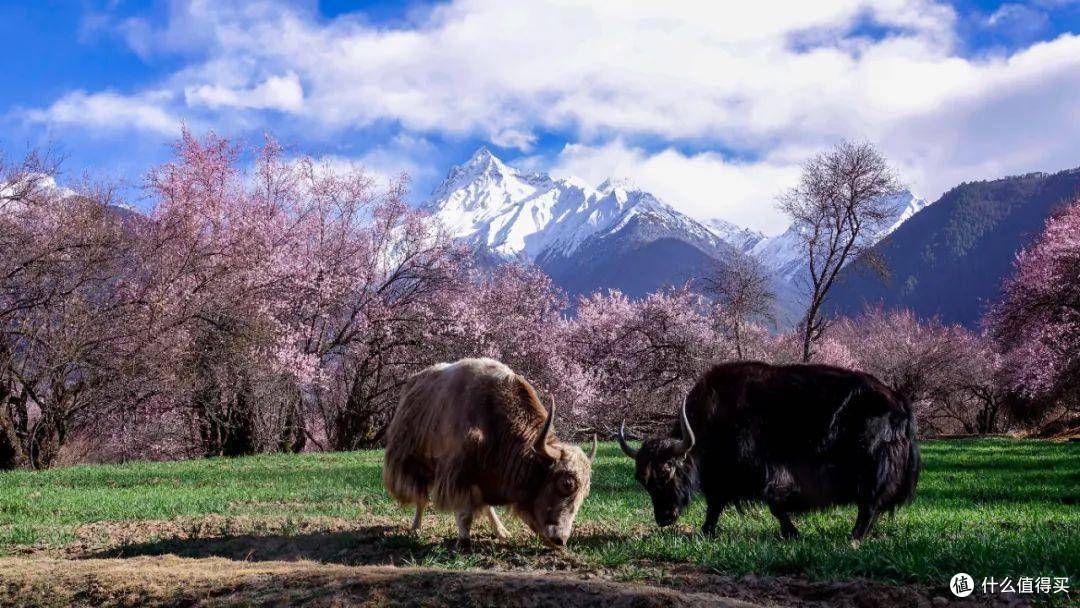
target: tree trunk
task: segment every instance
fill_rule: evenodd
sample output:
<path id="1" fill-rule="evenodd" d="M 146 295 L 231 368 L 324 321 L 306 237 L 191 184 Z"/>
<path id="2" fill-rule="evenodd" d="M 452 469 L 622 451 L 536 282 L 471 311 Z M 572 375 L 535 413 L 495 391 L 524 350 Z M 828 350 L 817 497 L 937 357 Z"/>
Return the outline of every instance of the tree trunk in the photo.
<path id="1" fill-rule="evenodd" d="M 301 453 L 306 446 L 307 436 L 305 425 L 303 401 L 298 389 L 288 405 L 283 426 L 277 448 L 283 452 Z"/>
<path id="2" fill-rule="evenodd" d="M 25 455 L 13 422 L 7 410 L 6 403 L 0 403 L 3 407 L 0 411 L 0 470 L 11 470 L 25 465 Z"/>
<path id="3" fill-rule="evenodd" d="M 257 452 L 257 438 L 255 418 L 251 396 L 246 386 L 242 387 L 231 394 L 227 394 L 216 386 L 211 385 L 198 390 L 194 398 L 194 410 L 203 446 L 203 454 L 208 457 L 217 456 L 233 457 L 253 454 Z"/>
<path id="4" fill-rule="evenodd" d="M 805 324 L 802 343 L 802 363 L 809 363 L 812 357 L 813 331 L 812 332 L 813 320 L 813 316 L 808 314 Z"/>
<path id="5" fill-rule="evenodd" d="M 66 439 L 66 424 L 62 421 L 54 419 L 50 416 L 44 416 L 33 427 L 30 434 L 29 457 L 31 466 L 35 469 L 44 469 L 49 468 L 55 464 Z"/>
<path id="6" fill-rule="evenodd" d="M 992 395 L 987 395 L 982 399 L 983 405 L 978 417 L 977 427 L 979 434 L 986 434 L 993 433 L 998 426 L 999 406 L 997 399 Z"/>

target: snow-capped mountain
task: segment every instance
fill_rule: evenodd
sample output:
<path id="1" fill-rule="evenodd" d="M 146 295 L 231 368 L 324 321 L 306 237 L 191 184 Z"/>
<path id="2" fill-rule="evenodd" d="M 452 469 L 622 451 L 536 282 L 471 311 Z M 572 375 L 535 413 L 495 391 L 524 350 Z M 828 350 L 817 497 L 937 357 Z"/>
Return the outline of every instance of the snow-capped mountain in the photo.
<path id="1" fill-rule="evenodd" d="M 798 235 L 793 228 L 773 237 L 718 219 L 702 224 L 626 180 L 608 180 L 595 187 L 577 178 L 556 178 L 547 174 L 520 171 L 504 163 L 483 146 L 464 163 L 453 168 L 423 206 L 458 239 L 501 260 L 523 257 L 536 263 L 570 294 L 586 294 L 601 288 L 618 289 L 631 296 L 640 296 L 667 285 L 677 285 L 711 272 L 734 257 L 746 255 L 758 259 L 772 275 L 782 322 L 790 322 L 801 305 L 805 264 Z M 906 191 L 889 202 L 893 212 L 886 228 L 868 238 L 870 244 L 880 241 L 928 203 Z"/>
<path id="2" fill-rule="evenodd" d="M 579 214 L 583 204 L 594 192 L 587 184 L 573 180 L 555 180 L 545 174 L 525 174 L 505 165 L 486 148 L 481 147 L 465 164 L 454 167 L 424 206 L 456 237 L 474 246 L 488 249 L 505 257 L 512 257 L 520 254 L 532 259 L 556 243 L 572 244 L 596 230 L 595 224 L 611 222 L 602 209 L 593 209 L 590 215 Z"/>
<path id="3" fill-rule="evenodd" d="M 707 221 L 707 225 L 713 233 L 743 253 L 748 253 L 759 243 L 768 238 L 763 233 L 742 227 L 722 219 L 717 218 Z"/>
<path id="4" fill-rule="evenodd" d="M 642 295 L 665 284 L 680 283 L 706 271 L 706 266 L 740 253 L 718 234 L 626 180 L 608 180 L 594 188 L 578 178 L 555 178 L 543 173 L 524 173 L 505 164 L 483 146 L 466 162 L 453 168 L 424 205 L 455 237 L 479 249 L 490 251 L 505 259 L 522 256 L 536 262 L 570 293 L 586 293 L 598 288 L 617 288 L 631 295 Z"/>
<path id="5" fill-rule="evenodd" d="M 801 241 L 795 227 L 790 227 L 781 234 L 771 237 L 754 238 L 758 233 L 743 229 L 722 220 L 711 220 L 710 225 L 714 226 L 714 231 L 732 245 L 758 259 L 765 268 L 787 283 L 797 284 L 801 273 L 805 272 L 805 264 Z M 928 201 L 906 190 L 888 200 L 889 218 L 885 223 L 885 227 L 866 238 L 865 244 L 869 246 L 877 243 L 893 232 L 913 215 L 928 205 Z M 751 243 L 748 249 L 746 243 Z"/>
<path id="6" fill-rule="evenodd" d="M 521 255 L 531 259 L 557 254 L 569 255 L 575 252 L 585 240 L 618 231 L 639 214 L 648 214 L 715 247 L 723 246 L 724 241 L 701 224 L 676 210 L 626 180 L 607 180 L 595 188 L 576 178 L 554 178 L 544 173 L 524 173 L 506 165 L 485 147 L 480 147 L 467 162 L 452 169 L 424 206 L 456 237 L 472 245 L 486 248 L 506 257 Z"/>

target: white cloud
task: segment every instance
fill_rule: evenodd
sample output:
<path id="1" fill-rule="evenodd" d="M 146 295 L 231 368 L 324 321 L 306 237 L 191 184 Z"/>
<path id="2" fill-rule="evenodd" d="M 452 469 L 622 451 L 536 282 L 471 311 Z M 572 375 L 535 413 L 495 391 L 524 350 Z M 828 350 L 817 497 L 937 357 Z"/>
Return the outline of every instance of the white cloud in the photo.
<path id="1" fill-rule="evenodd" d="M 411 29 L 381 29 L 358 19 L 320 20 L 287 4 L 194 1 L 171 3 L 167 25 L 157 29 L 141 19 L 129 19 L 115 26 L 140 56 L 171 52 L 192 55 L 194 63 L 174 75 L 167 84 L 184 92 L 188 105 L 265 108 L 267 99 L 249 100 L 260 91 L 239 90 L 268 72 L 294 74 L 285 96 L 288 108 L 325 127 L 363 126 L 379 120 L 398 120 L 408 129 L 483 136 L 497 144 L 528 150 L 538 129 L 568 129 L 585 136 L 599 132 L 652 134 L 663 137 L 726 137 L 758 145 L 795 123 L 803 123 L 815 108 L 849 99 L 845 90 L 818 87 L 822 80 L 849 73 L 861 63 L 849 53 L 830 48 L 804 53 L 790 49 L 789 37 L 812 30 L 841 31 L 868 15 L 880 24 L 901 29 L 920 54 L 936 55 L 950 43 L 951 10 L 923 0 L 835 0 L 811 3 L 752 2 L 734 11 L 717 3 L 508 3 L 491 0 L 462 0 L 438 7 Z M 307 89 L 297 96 L 300 79 Z M 818 128 L 831 128 L 834 118 Z"/>
<path id="2" fill-rule="evenodd" d="M 1080 36 L 1064 36 L 1053 42 L 1036 45 L 984 71 L 984 81 L 965 95 L 957 95 L 946 105 L 909 116 L 885 126 L 878 138 L 883 149 L 900 168 L 903 176 L 925 196 L 935 197 L 946 189 L 959 183 L 1033 171 L 1053 171 L 1080 166 L 1080 105 L 1076 101 L 1080 95 Z"/>
<path id="3" fill-rule="evenodd" d="M 494 144 L 501 147 L 510 148 L 515 148 L 526 152 L 531 150 L 537 138 L 535 134 L 511 128 L 493 133 L 489 136 L 489 140 Z"/>
<path id="4" fill-rule="evenodd" d="M 765 160 L 754 162 L 732 162 L 715 153 L 707 152 L 688 156 L 672 148 L 652 153 L 617 140 L 600 146 L 572 144 L 565 147 L 553 162 L 552 174 L 563 177 L 578 176 L 595 185 L 607 177 L 631 178 L 635 184 L 692 216 L 702 220 L 720 217 L 736 223 L 772 234 L 783 231 L 788 221 L 775 207 L 774 195 L 796 182 L 800 168 L 798 163 L 781 160 Z"/>
<path id="5" fill-rule="evenodd" d="M 303 90 L 298 76 L 291 72 L 284 76 L 272 76 L 253 88 L 249 89 L 235 89 L 218 85 L 206 85 L 188 87 L 185 91 L 185 100 L 190 107 L 204 105 L 211 108 L 226 107 L 245 109 L 271 109 L 285 111 L 298 111 L 303 104 Z"/>
<path id="6" fill-rule="evenodd" d="M 357 170 L 373 178 L 380 186 L 386 186 L 400 178 L 403 174 L 412 179 L 422 179 L 434 177 L 442 168 L 437 169 L 417 159 L 433 152 L 433 145 L 425 139 L 403 134 L 392 138 L 388 141 L 356 155 L 326 154 L 314 158 L 315 163 L 340 173 Z"/>
<path id="7" fill-rule="evenodd" d="M 31 122 L 67 126 L 77 125 L 92 130 L 113 130 L 136 129 L 174 136 L 180 132 L 181 122 L 168 109 L 172 94 L 166 91 L 153 91 L 132 95 L 123 95 L 108 91 L 95 93 L 73 90 L 46 108 L 25 111 L 25 118 Z"/>
<path id="8" fill-rule="evenodd" d="M 314 4 L 180 0 L 170 3 L 167 22 L 159 27 L 138 19 L 115 25 L 141 57 L 170 53 L 190 59 L 188 65 L 154 86 L 170 95 L 159 100 L 151 94 L 72 93 L 34 116 L 97 128 L 137 126 L 158 133 L 191 112 L 223 130 L 235 125 L 275 127 L 265 109 L 284 110 L 301 128 L 325 134 L 389 121 L 412 133 L 484 138 L 497 145 L 531 151 L 539 134 L 556 133 L 582 145 L 566 149 L 556 162 L 561 168 L 615 166 L 698 216 L 715 206 L 729 219 L 768 229 L 775 225 L 771 202 L 800 160 L 844 137 L 877 141 L 918 193 L 931 197 L 960 180 L 1079 164 L 1080 38 L 1070 35 L 1013 52 L 971 57 L 959 54 L 957 15 L 946 3 L 929 0 L 760 1 L 737 4 L 698 1 L 632 2 L 453 0 L 390 29 L 357 17 L 321 18 L 312 13 Z M 689 142 L 695 148 L 734 150 L 758 162 L 734 162 L 712 153 L 684 155 L 667 148 Z M 1033 16 L 1004 7 L 995 24 Z M 873 38 L 857 33 L 866 21 L 890 32 Z M 651 141 L 647 151 L 620 142 Z M 135 109 L 135 121 L 123 119 L 127 108 Z"/>

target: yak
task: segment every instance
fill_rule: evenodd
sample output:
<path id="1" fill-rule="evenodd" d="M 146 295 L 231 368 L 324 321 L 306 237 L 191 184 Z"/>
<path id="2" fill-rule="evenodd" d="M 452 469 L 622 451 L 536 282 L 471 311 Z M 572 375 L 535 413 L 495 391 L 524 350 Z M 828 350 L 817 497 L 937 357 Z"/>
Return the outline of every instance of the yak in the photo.
<path id="1" fill-rule="evenodd" d="M 412 529 L 418 531 L 429 500 L 437 510 L 455 512 L 459 542 L 468 544 L 474 513 L 481 512 L 487 515 L 498 539 L 506 539 L 508 534 L 492 505 L 506 505 L 550 547 L 564 547 L 569 538 L 576 515 L 590 488 L 591 464 L 596 452 L 595 436 L 591 454 L 587 455 L 578 447 L 556 440 L 554 427 L 555 403 L 546 412 L 531 384 L 504 364 L 491 359 L 464 359 L 456 362 L 433 365 L 414 375 L 406 382 L 398 408 L 387 430 L 383 482 L 390 495 L 401 505 L 412 505 L 416 508 Z"/>
<path id="2" fill-rule="evenodd" d="M 718 518 L 726 506 L 753 501 L 764 501 L 778 521 L 783 538 L 799 536 L 790 515 L 834 505 L 855 504 L 859 508 L 851 538 L 856 545 L 871 529 L 880 513 L 889 512 L 913 499 L 921 464 L 916 437 L 916 422 L 910 402 L 869 374 L 823 365 L 772 365 L 755 361 L 718 364 L 702 375 L 688 394 L 669 436 L 646 439 L 638 450 L 627 444 L 624 421 L 617 436 L 622 450 L 636 461 L 635 477 L 651 495 L 656 522 L 662 527 L 674 523 L 698 489 L 705 495 L 707 509 L 702 531 L 709 536 L 715 533 Z"/>

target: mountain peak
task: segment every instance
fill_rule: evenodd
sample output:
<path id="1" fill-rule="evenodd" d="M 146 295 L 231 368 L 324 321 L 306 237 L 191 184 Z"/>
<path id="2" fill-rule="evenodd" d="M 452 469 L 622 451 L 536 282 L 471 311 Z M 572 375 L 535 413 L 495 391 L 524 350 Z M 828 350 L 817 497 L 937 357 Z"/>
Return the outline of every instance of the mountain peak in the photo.
<path id="1" fill-rule="evenodd" d="M 886 200 L 890 214 L 885 226 L 876 234 L 871 237 L 875 242 L 880 240 L 894 231 L 916 213 L 930 204 L 927 200 L 914 194 L 906 189 Z"/>
<path id="2" fill-rule="evenodd" d="M 749 253 L 755 245 L 767 238 L 763 233 L 749 229 L 719 218 L 715 218 L 708 221 L 706 225 L 713 233 L 743 253 Z"/>
<path id="3" fill-rule="evenodd" d="M 478 181 L 489 181 L 502 182 L 509 177 L 514 178 L 518 177 L 517 171 L 507 166 L 499 159 L 485 146 L 481 145 L 470 157 L 467 161 L 451 168 L 443 182 L 432 192 L 429 203 L 443 199 L 452 193 Z"/>
<path id="4" fill-rule="evenodd" d="M 598 186 L 597 190 L 602 193 L 608 193 L 620 189 L 628 192 L 641 190 L 630 178 L 624 177 L 617 178 L 610 178 L 606 179 Z"/>
<path id="5" fill-rule="evenodd" d="M 607 179 L 597 191 L 578 178 L 553 178 L 545 173 L 524 173 L 504 164 L 485 146 L 480 146 L 466 162 L 453 168 L 425 205 L 453 235 L 464 241 L 490 249 L 501 255 L 523 255 L 532 258 L 544 253 L 558 252 L 563 255 L 573 252 L 581 243 L 593 236 L 617 231 L 637 218 L 646 217 L 649 222 L 662 224 L 669 229 L 685 232 L 686 239 L 711 243 L 717 239 L 706 228 L 662 202 L 627 179 Z"/>
<path id="6" fill-rule="evenodd" d="M 495 174 L 499 173 L 506 174 L 508 173 L 512 174 L 517 172 L 506 166 L 499 158 L 494 155 L 486 145 L 481 145 L 472 155 L 465 165 L 477 173 L 484 173 Z"/>
<path id="7" fill-rule="evenodd" d="M 501 160 L 494 155 L 486 145 L 480 145 L 471 156 L 467 164 L 474 164 L 496 162 L 501 164 Z"/>

